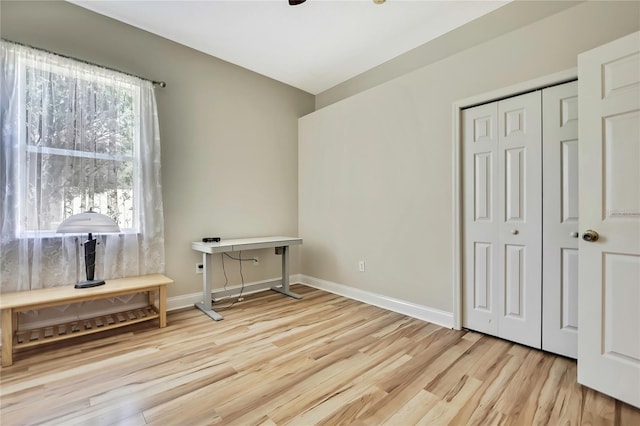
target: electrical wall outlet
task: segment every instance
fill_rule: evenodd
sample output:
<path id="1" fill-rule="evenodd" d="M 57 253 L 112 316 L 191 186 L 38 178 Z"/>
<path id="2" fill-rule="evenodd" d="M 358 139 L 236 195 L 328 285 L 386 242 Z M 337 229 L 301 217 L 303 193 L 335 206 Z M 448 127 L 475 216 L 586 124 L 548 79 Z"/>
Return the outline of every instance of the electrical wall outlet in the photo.
<path id="1" fill-rule="evenodd" d="M 364 260 L 360 260 L 358 263 L 358 266 L 359 272 L 365 272 L 365 262 Z"/>
<path id="2" fill-rule="evenodd" d="M 196 266 L 196 274 L 203 274 L 203 264 L 201 263 L 197 263 Z"/>
<path id="3" fill-rule="evenodd" d="M 259 262 L 260 260 L 258 256 L 253 256 L 254 261 L 253 259 L 252 264 L 254 266 L 259 266 Z"/>

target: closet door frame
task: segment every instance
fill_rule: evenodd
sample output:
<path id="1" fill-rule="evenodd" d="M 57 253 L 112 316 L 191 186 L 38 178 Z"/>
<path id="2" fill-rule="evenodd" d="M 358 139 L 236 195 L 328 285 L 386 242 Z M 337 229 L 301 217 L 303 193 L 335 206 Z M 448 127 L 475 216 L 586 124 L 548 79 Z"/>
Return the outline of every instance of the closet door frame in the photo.
<path id="1" fill-rule="evenodd" d="M 453 102 L 452 107 L 452 173 L 453 191 L 452 209 L 454 216 L 453 231 L 453 269 L 452 273 L 453 283 L 453 329 L 461 330 L 462 325 L 463 299 L 462 301 L 463 272 L 462 251 L 464 246 L 462 229 L 463 225 L 463 178 L 462 174 L 463 168 L 462 110 L 471 107 L 499 100 L 554 85 L 565 83 L 577 79 L 577 67 L 560 72 L 552 74 L 532 80 Z"/>

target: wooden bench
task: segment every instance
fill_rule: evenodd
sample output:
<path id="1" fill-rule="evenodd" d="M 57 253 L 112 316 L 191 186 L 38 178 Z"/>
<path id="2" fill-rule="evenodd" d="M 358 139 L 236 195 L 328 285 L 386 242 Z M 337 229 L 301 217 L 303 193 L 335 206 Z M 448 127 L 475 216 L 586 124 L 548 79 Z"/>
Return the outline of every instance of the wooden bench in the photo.
<path id="1" fill-rule="evenodd" d="M 0 299 L 2 339 L 2 366 L 12 366 L 14 349 L 25 348 L 47 343 L 94 333 L 158 318 L 160 328 L 166 327 L 166 286 L 174 281 L 161 274 L 150 275 L 107 280 L 104 286 L 81 289 L 76 289 L 73 285 L 1 294 Z M 62 324 L 57 324 L 30 330 L 18 330 L 18 313 L 31 310 L 35 310 L 53 306 L 139 293 L 148 292 L 148 306 L 135 308 L 112 314 L 76 320 Z M 155 306 L 156 291 L 158 295 L 158 307 Z"/>

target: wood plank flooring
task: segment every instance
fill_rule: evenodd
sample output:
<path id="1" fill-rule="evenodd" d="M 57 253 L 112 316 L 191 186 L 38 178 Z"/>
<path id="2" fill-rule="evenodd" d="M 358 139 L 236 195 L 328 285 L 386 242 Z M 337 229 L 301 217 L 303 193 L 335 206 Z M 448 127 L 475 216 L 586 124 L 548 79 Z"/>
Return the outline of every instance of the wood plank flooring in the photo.
<path id="1" fill-rule="evenodd" d="M 14 365 L 0 369 L 0 423 L 4 426 L 29 424 L 152 425 L 311 425 L 315 424 L 400 425 L 475 425 L 479 424 L 548 425 L 640 425 L 640 411 L 576 384 L 576 362 L 473 332 L 451 330 L 298 284 L 294 289 L 305 296 L 300 302 L 269 291 L 255 294 L 225 310 L 217 308 L 226 319 L 217 323 L 193 308 L 169 314 L 167 328 L 157 329 L 150 323 L 16 352 Z"/>

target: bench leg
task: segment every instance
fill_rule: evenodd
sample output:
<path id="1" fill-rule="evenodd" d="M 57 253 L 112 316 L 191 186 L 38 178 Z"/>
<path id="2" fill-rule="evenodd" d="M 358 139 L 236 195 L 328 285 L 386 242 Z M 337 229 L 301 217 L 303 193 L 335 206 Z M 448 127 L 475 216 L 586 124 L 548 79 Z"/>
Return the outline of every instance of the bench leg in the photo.
<path id="1" fill-rule="evenodd" d="M 160 328 L 165 328 L 167 323 L 166 318 L 166 286 L 162 285 L 163 286 L 159 286 L 159 295 L 158 300 L 159 316 Z"/>
<path id="2" fill-rule="evenodd" d="M 148 304 L 151 305 L 155 305 L 156 303 L 156 290 L 149 290 L 148 293 Z"/>
<path id="3" fill-rule="evenodd" d="M 1 353 L 2 357 L 1 364 L 4 368 L 4 366 L 11 366 L 13 362 L 12 358 L 13 352 L 13 343 L 14 325 L 13 323 L 14 317 L 12 309 L 2 309 L 1 319 L 2 323 L 1 327 L 2 331 L 2 351 Z"/>

